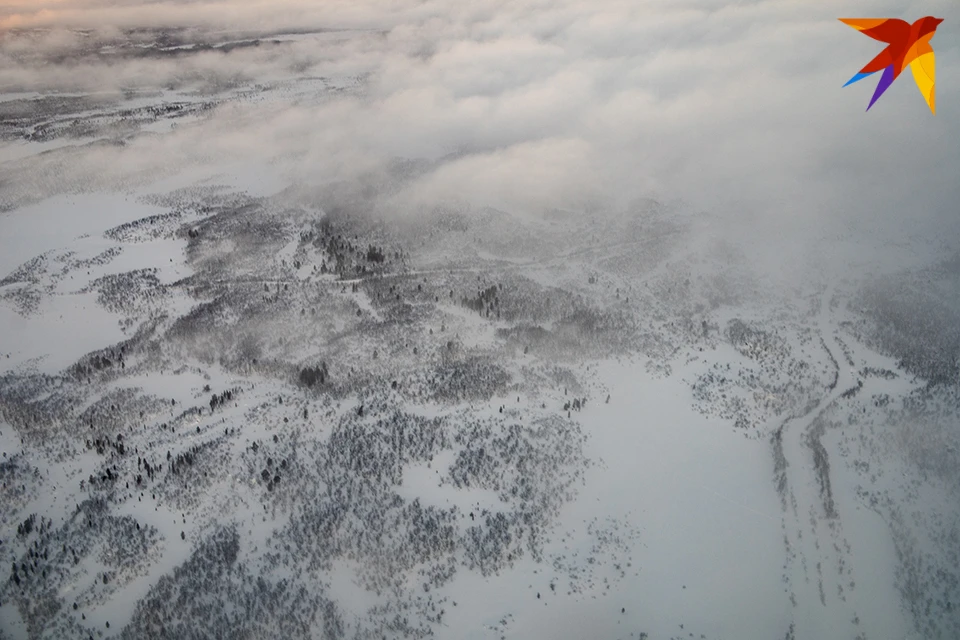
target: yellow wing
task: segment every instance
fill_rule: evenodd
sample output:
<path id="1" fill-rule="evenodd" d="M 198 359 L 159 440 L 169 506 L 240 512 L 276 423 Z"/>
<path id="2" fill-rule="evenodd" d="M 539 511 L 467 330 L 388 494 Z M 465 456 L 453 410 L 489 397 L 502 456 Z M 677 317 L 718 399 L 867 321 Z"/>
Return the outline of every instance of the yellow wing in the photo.
<path id="1" fill-rule="evenodd" d="M 913 59 L 910 64 L 911 70 L 916 83 L 932 112 L 936 114 L 935 87 L 935 55 L 932 49 Z"/>

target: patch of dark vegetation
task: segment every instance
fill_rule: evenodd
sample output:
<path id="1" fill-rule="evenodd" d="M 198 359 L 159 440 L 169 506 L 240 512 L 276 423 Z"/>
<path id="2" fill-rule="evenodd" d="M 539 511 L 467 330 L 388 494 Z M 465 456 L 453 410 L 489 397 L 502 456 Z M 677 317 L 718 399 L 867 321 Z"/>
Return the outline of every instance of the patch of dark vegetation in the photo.
<path id="1" fill-rule="evenodd" d="M 76 426 L 75 435 L 88 441 L 96 438 L 115 439 L 119 433 L 122 440 L 122 434 L 130 429 L 135 417 L 148 414 L 152 415 L 168 408 L 168 404 L 160 399 L 152 396 L 144 396 L 135 388 L 121 388 L 104 394 L 78 414 L 75 421 Z"/>
<path id="2" fill-rule="evenodd" d="M 505 328 L 501 327 L 496 330 L 497 337 L 510 343 L 516 343 L 521 346 L 527 351 L 531 348 L 536 349 L 548 343 L 552 339 L 552 334 L 542 326 L 521 324 L 521 325 Z"/>
<path id="3" fill-rule="evenodd" d="M 219 53 L 224 55 L 236 50 L 265 47 L 277 48 L 281 49 L 289 47 L 291 43 L 277 40 L 262 40 L 257 38 L 218 43 L 204 42 L 193 42 L 177 44 L 158 42 L 152 47 L 135 46 L 131 43 L 113 47 L 107 52 L 100 52 L 101 56 L 111 61 L 124 59 L 163 58 L 182 59 L 204 54 Z M 230 86 L 246 84 L 249 80 L 234 79 Z M 178 82 L 187 83 L 192 78 L 187 75 Z M 216 80 L 211 78 L 205 78 L 209 83 Z M 180 83 L 174 83 L 173 88 L 179 87 Z"/>
<path id="4" fill-rule="evenodd" d="M 203 338 L 205 334 L 212 334 L 222 320 L 230 306 L 231 299 L 225 295 L 210 301 L 202 302 L 196 305 L 187 313 L 177 318 L 172 324 L 167 332 L 168 338 L 176 340 L 198 340 Z M 233 298 L 238 302 L 242 302 L 242 297 L 238 294 L 234 294 Z"/>
<path id="5" fill-rule="evenodd" d="M 814 469 L 818 483 L 822 505 L 827 518 L 832 519 L 837 517 L 831 486 L 829 457 L 827 451 L 822 442 L 828 423 L 821 414 L 813 423 L 804 437 L 806 442 L 813 454 Z"/>
<path id="6" fill-rule="evenodd" d="M 775 418 L 803 415 L 807 407 L 818 402 L 825 387 L 830 390 L 834 389 L 839 378 L 839 370 L 825 344 L 822 345 L 832 365 L 824 367 L 815 366 L 805 354 L 814 344 L 813 332 L 801 330 L 790 335 L 798 339 L 800 348 L 793 348 L 788 340 L 777 330 L 762 329 L 759 322 L 748 323 L 735 318 L 727 326 L 725 333 L 727 341 L 749 362 L 714 362 L 708 370 L 698 375 L 692 385 L 696 408 L 703 413 L 734 421 L 736 427 L 752 430 Z"/>
<path id="7" fill-rule="evenodd" d="M 302 501 L 313 499 L 321 481 L 314 463 L 324 455 L 319 444 L 309 439 L 302 429 L 294 428 L 287 432 L 277 434 L 271 439 L 256 441 L 245 449 L 241 457 L 248 476 L 259 485 L 264 505 L 274 510 L 292 510 Z"/>
<path id="8" fill-rule="evenodd" d="M 831 349 L 827 345 L 823 337 L 821 335 L 820 340 L 821 346 L 826 353 L 833 367 L 833 376 L 832 380 L 828 386 L 828 391 L 832 392 L 838 384 L 840 371 L 839 364 Z"/>
<path id="9" fill-rule="evenodd" d="M 74 584 L 72 600 L 79 605 L 74 609 L 101 604 L 135 577 L 142 575 L 154 560 L 153 551 L 159 541 L 159 532 L 152 526 L 138 523 L 132 516 L 110 516 L 107 502 L 102 499 L 91 499 L 80 503 L 63 525 L 54 528 L 52 520 L 31 516 L 21 528 L 23 539 L 19 546 L 20 557 L 13 563 L 9 578 L 0 589 L 0 598 L 15 604 L 32 638 L 47 635 L 66 637 L 58 634 L 72 627 L 72 619 L 79 616 L 74 610 L 67 610 L 59 596 L 65 585 Z M 87 574 L 84 564 L 88 560 L 105 569 L 92 576 Z"/>
<path id="10" fill-rule="evenodd" d="M 850 399 L 854 397 L 862 390 L 863 386 L 863 381 L 859 379 L 857 385 L 846 390 L 842 393 L 840 397 L 844 399 Z"/>
<path id="11" fill-rule="evenodd" d="M 957 421 L 956 416 L 960 408 L 960 388 L 938 385 L 918 388 L 904 397 L 898 408 L 888 408 L 887 413 L 889 423 L 896 426 L 893 439 L 897 444 L 897 452 L 902 455 L 926 478 L 937 478 L 949 487 L 960 487 L 960 430 L 956 429 Z"/>
<path id="12" fill-rule="evenodd" d="M 273 580 L 264 574 L 257 575 L 241 559 L 240 536 L 235 526 L 224 526 L 217 529 L 204 539 L 187 561 L 159 580 L 136 606 L 131 622 L 119 636 L 124 639 L 153 638 L 185 638 L 190 639 L 225 637 L 249 640 L 266 637 L 303 638 L 310 637 L 315 629 L 328 638 L 343 638 L 345 626 L 335 604 L 323 595 L 322 587 L 314 584 L 307 586 L 295 579 Z"/>
<path id="13" fill-rule="evenodd" d="M 212 394 L 209 403 L 211 414 L 218 408 L 234 400 L 235 396 L 240 393 L 240 388 L 233 388 L 222 392 L 219 394 Z"/>
<path id="14" fill-rule="evenodd" d="M 64 382 L 70 382 L 61 377 L 38 374 L 30 375 L 22 375 L 7 374 L 0 377 L 0 417 L 11 425 L 25 442 L 35 446 L 59 444 L 59 437 L 72 417 L 71 402 L 80 402 L 84 391 Z"/>
<path id="15" fill-rule="evenodd" d="M 466 401 L 485 400 L 505 391 L 511 380 L 509 373 L 490 359 L 477 356 L 459 360 L 452 360 L 441 363 L 431 370 L 425 379 L 420 381 L 429 399 L 443 402 L 454 403 Z M 417 381 L 409 381 L 408 386 L 417 387 Z"/>
<path id="16" fill-rule="evenodd" d="M 141 201 L 151 206 L 170 209 L 170 212 L 148 217 L 132 223 L 136 229 L 141 226 L 140 222 L 146 220 L 151 227 L 161 225 L 172 224 L 185 218 L 206 218 L 217 211 L 237 209 L 251 202 L 250 195 L 233 190 L 221 185 L 205 184 L 180 188 L 164 193 L 149 193 L 142 196 Z M 184 225 L 177 224 L 175 228 L 182 236 Z"/>
<path id="17" fill-rule="evenodd" d="M 726 335 L 729 341 L 742 355 L 754 359 L 780 359 L 787 355 L 787 346 L 783 339 L 760 328 L 746 323 L 739 319 L 733 319 L 726 328 Z"/>
<path id="18" fill-rule="evenodd" d="M 368 242 L 365 247 L 358 233 L 362 233 L 368 238 L 383 235 L 375 229 L 359 228 L 363 221 L 346 218 L 341 210 L 334 208 L 325 217 L 314 224 L 312 230 L 301 235 L 301 243 L 310 245 L 325 256 L 320 267 L 320 274 L 334 274 L 341 278 L 354 277 L 368 277 L 384 273 L 402 264 L 402 255 L 398 250 L 372 244 Z"/>
<path id="19" fill-rule="evenodd" d="M 326 362 L 322 362 L 320 365 L 308 366 L 301 369 L 298 378 L 299 382 L 303 385 L 308 387 L 312 387 L 316 385 L 321 386 L 325 384 L 328 378 L 329 374 L 328 368 Z"/>
<path id="20" fill-rule="evenodd" d="M 44 296 L 52 290 L 53 284 L 47 281 L 50 277 L 49 270 L 51 265 L 47 255 L 41 255 L 33 258 L 17 267 L 14 271 L 0 280 L 0 298 L 14 305 L 20 314 L 26 316 L 36 312 Z"/>
<path id="21" fill-rule="evenodd" d="M 875 377 L 887 380 L 893 380 L 898 378 L 898 375 L 894 372 L 884 368 L 865 367 L 860 371 L 860 375 L 864 377 Z"/>
<path id="22" fill-rule="evenodd" d="M 3 503 L 0 507 L 0 527 L 13 527 L 13 522 L 19 520 L 25 507 L 30 499 L 36 496 L 43 481 L 39 468 L 30 466 L 21 452 L 3 458 L 0 462 L 0 489 L 4 498 Z"/>
<path id="23" fill-rule="evenodd" d="M 352 293 L 365 293 L 371 304 L 377 311 L 380 317 L 379 322 L 360 323 L 364 330 L 375 329 L 406 330 L 420 322 L 427 322 L 436 317 L 436 302 L 439 298 L 434 287 L 427 279 L 417 281 L 414 277 L 398 276 L 382 276 L 364 277 L 360 283 L 350 285 Z"/>
<path id="24" fill-rule="evenodd" d="M 525 546 L 538 561 L 542 556 L 543 532 L 539 526 L 557 515 L 562 504 L 574 497 L 574 486 L 582 477 L 582 471 L 587 462 L 583 455 L 584 439 L 576 423 L 554 416 L 538 419 L 531 428 L 515 424 L 471 423 L 457 433 L 453 442 L 461 448 L 450 470 L 449 481 L 458 487 L 478 487 L 496 492 L 505 503 L 515 505 L 514 516 L 520 519 L 511 523 L 518 526 L 517 543 L 523 538 L 524 524 L 528 535 Z M 502 524 L 502 519 L 496 517 L 495 522 Z"/>
<path id="25" fill-rule="evenodd" d="M 415 608 L 419 636 L 443 618 L 431 593 L 448 582 L 460 567 L 490 575 L 510 566 L 527 553 L 541 561 L 548 531 L 562 504 L 573 498 L 584 469 L 583 437 L 575 423 L 557 418 L 539 419 L 530 427 L 494 420 L 478 423 L 467 411 L 442 418 L 429 419 L 393 411 L 383 416 L 381 403 L 371 402 L 367 413 L 347 412 L 324 443 L 306 447 L 297 431 L 288 440 L 283 437 L 247 450 L 248 471 L 269 488 L 278 467 L 287 464 L 280 486 L 264 490 L 265 505 L 277 500 L 293 513 L 289 524 L 273 541 L 264 561 L 285 570 L 327 571 L 339 559 L 354 560 L 364 587 L 378 594 L 395 593 L 405 576 L 418 575 L 421 583 L 401 588 L 402 593 L 426 595 Z M 465 514 L 456 506 L 439 507 L 401 496 L 405 469 L 411 465 L 436 464 L 440 452 L 453 452 L 454 462 L 449 469 L 438 468 L 441 483 L 464 488 L 469 486 L 497 492 L 504 504 L 499 511 L 476 510 Z M 372 610 L 371 629 L 391 628 L 394 608 L 410 600 L 391 597 L 385 610 Z M 301 497 L 292 503 L 276 493 Z"/>
<path id="26" fill-rule="evenodd" d="M 211 486 L 229 472 L 229 468 L 225 463 L 225 457 L 229 450 L 230 436 L 221 431 L 215 438 L 187 447 L 182 447 L 179 451 L 169 450 L 160 465 L 154 464 L 153 468 L 165 472 L 161 474 L 154 471 L 155 482 L 143 481 L 139 490 L 154 492 L 160 501 L 170 504 L 181 512 L 194 511 L 199 507 Z"/>
<path id="27" fill-rule="evenodd" d="M 914 624 L 914 630 L 924 638 L 955 638 L 960 634 L 960 570 L 960 552 L 956 543 L 960 536 L 960 522 L 954 519 L 943 532 L 945 539 L 938 540 L 938 546 L 947 549 L 946 558 L 939 557 L 918 543 L 910 526 L 905 523 L 901 514 L 894 512 L 891 524 L 897 559 L 896 582 L 906 608 L 910 613 Z"/>
<path id="28" fill-rule="evenodd" d="M 500 319 L 510 323 L 541 325 L 546 324 L 586 306 L 585 302 L 577 295 L 557 287 L 546 287 L 524 276 L 512 274 L 496 284 L 496 311 L 500 313 Z M 487 298 L 491 298 L 492 294 L 487 294 Z"/>
<path id="29" fill-rule="evenodd" d="M 64 376 L 74 382 L 89 384 L 94 381 L 104 382 L 122 377 L 126 369 L 127 360 L 148 355 L 155 349 L 156 345 L 152 342 L 157 328 L 165 318 L 152 318 L 140 325 L 132 337 L 108 347 L 90 352 L 82 357 L 64 372 Z"/>
<path id="30" fill-rule="evenodd" d="M 788 485 L 786 469 L 788 465 L 784 451 L 783 442 L 783 432 L 785 423 L 773 432 L 771 439 L 773 449 L 774 465 L 774 483 L 781 501 L 781 508 L 785 513 L 787 509 L 787 493 Z"/>
<path id="31" fill-rule="evenodd" d="M 443 423 L 396 414 L 388 422 L 374 425 L 344 422 L 334 430 L 317 466 L 325 491 L 300 505 L 296 515 L 277 541 L 274 551 L 268 554 L 268 560 L 278 564 L 304 567 L 311 571 L 328 570 L 337 558 L 356 560 L 362 586 L 381 595 L 398 587 L 398 578 L 420 568 L 420 575 L 446 581 L 454 572 L 444 569 L 456 547 L 457 509 L 421 505 L 418 500 L 406 501 L 394 491 L 402 482 L 402 470 L 408 461 L 429 456 L 432 450 L 443 446 Z M 442 583 L 428 583 L 427 587 L 432 588 Z"/>
<path id="32" fill-rule="evenodd" d="M 155 297 L 163 291 L 159 278 L 157 277 L 158 269 L 150 268 L 117 274 L 110 274 L 96 279 L 81 292 L 98 291 L 98 302 L 108 310 L 119 313 L 132 311 L 147 298 Z"/>
<path id="33" fill-rule="evenodd" d="M 39 118 L 46 118 L 69 115 L 94 108 L 114 105 L 115 101 L 108 99 L 99 99 L 95 96 L 68 96 L 54 95 L 34 98 L 17 99 L 0 102 L 0 124 L 19 128 L 23 128 L 33 123 Z"/>
<path id="34" fill-rule="evenodd" d="M 179 233 L 181 238 L 187 240 L 187 261 L 198 273 L 192 280 L 201 282 L 212 279 L 218 279 L 227 273 L 240 278 L 243 274 L 256 273 L 262 278 L 277 277 L 283 275 L 278 272 L 271 273 L 271 269 L 275 264 L 276 251 L 288 240 L 284 220 L 275 212 L 267 211 L 263 199 L 248 198 L 206 206 L 203 211 L 205 217 L 193 224 L 181 227 Z"/>
<path id="35" fill-rule="evenodd" d="M 48 259 L 46 255 L 41 255 L 32 258 L 19 266 L 11 273 L 0 280 L 0 288 L 16 284 L 28 284 L 39 285 L 47 271 Z"/>
<path id="36" fill-rule="evenodd" d="M 955 354 L 960 353 L 960 305 L 954 304 L 940 295 L 929 284 L 899 280 L 883 280 L 865 287 L 855 302 L 858 311 L 870 320 L 869 325 L 858 328 L 865 342 L 880 352 L 897 358 L 901 367 L 935 385 L 956 385 L 960 380 L 960 358 Z M 956 276 L 951 276 L 950 282 L 956 284 Z"/>
<path id="37" fill-rule="evenodd" d="M 499 304 L 498 291 L 502 291 L 502 285 L 491 285 L 488 287 L 478 291 L 474 297 L 463 297 L 461 301 L 464 306 L 478 313 L 484 317 L 490 317 L 494 315 L 499 319 Z"/>
<path id="38" fill-rule="evenodd" d="M 555 324 L 554 332 L 564 344 L 572 346 L 577 353 L 591 353 L 604 356 L 619 352 L 624 352 L 636 346 L 637 327 L 635 318 L 631 314 L 621 310 L 602 310 L 585 306 L 561 315 Z"/>
<path id="39" fill-rule="evenodd" d="M 32 286 L 11 286 L 0 292 L 0 299 L 10 303 L 16 308 L 18 313 L 23 316 L 28 316 L 36 313 L 39 308 L 44 296 L 44 291 Z"/>
<path id="40" fill-rule="evenodd" d="M 567 309 L 557 309 L 550 319 L 551 329 L 546 329 L 542 325 L 523 322 L 509 327 L 499 327 L 495 334 L 507 343 L 522 349 L 524 354 L 532 353 L 552 359 L 561 359 L 589 357 L 602 357 L 636 348 L 639 340 L 639 331 L 635 318 L 628 312 L 618 309 L 601 309 L 580 305 Z M 495 310 L 499 313 L 500 305 L 498 296 Z"/>
<path id="41" fill-rule="evenodd" d="M 379 263 L 383 263 L 386 259 L 382 248 L 376 247 L 370 245 L 367 251 L 366 258 L 369 262 Z"/>

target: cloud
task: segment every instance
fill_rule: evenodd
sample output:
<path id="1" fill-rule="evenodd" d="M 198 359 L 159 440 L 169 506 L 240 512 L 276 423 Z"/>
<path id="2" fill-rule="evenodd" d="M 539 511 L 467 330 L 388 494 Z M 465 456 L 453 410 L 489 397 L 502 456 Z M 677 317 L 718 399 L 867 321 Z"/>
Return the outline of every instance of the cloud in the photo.
<path id="1" fill-rule="evenodd" d="M 852 232 L 886 241 L 908 231 L 929 238 L 957 237 L 960 153 L 952 141 L 960 138 L 960 49 L 947 21 L 937 37 L 939 114 L 933 117 L 905 75 L 867 115 L 868 89 L 840 85 L 879 50 L 877 44 L 838 23 L 835 6 L 790 0 L 756 2 L 575 0 L 456 3 L 447 1 L 311 2 L 241 0 L 179 2 L 66 0 L 0 4 L 0 23 L 8 27 L 58 27 L 42 34 L 6 33 L 0 44 L 0 86 L 6 90 L 203 89 L 268 84 L 287 88 L 217 110 L 209 119 L 158 139 L 131 140 L 125 148 L 95 151 L 69 171 L 114 174 L 155 171 L 154 165 L 197 166 L 232 158 L 275 159 L 291 179 L 324 184 L 378 174 L 397 156 L 435 161 L 432 170 L 378 200 L 380 206 L 418 208 L 444 202 L 496 207 L 524 216 L 553 208 L 618 207 L 644 196 L 684 201 L 725 221 L 718 227 L 732 237 L 757 241 L 776 258 L 792 251 L 802 260 L 822 237 Z M 185 29 L 168 34 L 177 42 L 213 42 L 252 33 L 264 39 L 260 46 L 147 57 L 120 55 L 131 42 L 155 38 L 132 28 Z M 948 13 L 943 0 L 905 8 L 891 1 L 846 8 L 845 12 L 913 16 Z M 361 89 L 336 96 L 311 95 L 302 78 L 363 77 Z M 361 28 L 272 42 L 277 33 L 289 29 Z M 79 34 L 66 27 L 95 28 L 93 34 Z"/>
<path id="2" fill-rule="evenodd" d="M 304 3 L 293 0 L 12 0 L 0 4 L 0 29 L 70 28 L 75 29 L 99 29 L 105 26 L 127 29 L 140 28 L 192 28 L 228 30 L 267 31 L 282 29 L 307 29 L 323 27 L 346 28 L 375 28 L 395 25 L 412 16 L 424 15 L 425 10 L 419 2 L 398 3 L 387 0 L 368 0 L 358 3 L 347 0 L 326 0 L 321 3 Z M 427 10 L 442 11 L 442 4 L 432 3 Z"/>

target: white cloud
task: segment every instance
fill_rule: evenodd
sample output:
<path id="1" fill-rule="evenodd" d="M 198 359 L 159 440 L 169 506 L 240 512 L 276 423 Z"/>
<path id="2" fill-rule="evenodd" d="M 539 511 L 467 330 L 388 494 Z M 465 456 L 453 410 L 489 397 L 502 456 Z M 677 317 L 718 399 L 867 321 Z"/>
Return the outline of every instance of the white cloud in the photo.
<path id="1" fill-rule="evenodd" d="M 631 2 L 615 0 L 542 2 L 342 1 L 315 3 L 246 0 L 179 2 L 63 1 L 0 4 L 0 18 L 7 26 L 95 26 L 106 41 L 131 26 L 173 26 L 212 27 L 254 32 L 283 27 L 364 27 L 386 32 L 353 32 L 271 46 L 185 56 L 110 60 L 90 49 L 91 39 L 61 30 L 27 40 L 7 33 L 0 45 L 0 87 L 79 89 L 208 84 L 238 79 L 245 82 L 371 72 L 362 94 L 333 100 L 240 105 L 224 110 L 201 127 L 91 155 L 88 166 L 119 173 L 164 162 L 184 166 L 218 157 L 287 157 L 291 176 L 317 183 L 355 179 L 397 156 L 431 158 L 462 152 L 393 196 L 389 206 L 422 206 L 432 200 L 496 206 L 519 213 L 598 202 L 621 203 L 646 195 L 681 199 L 721 217 L 732 236 L 763 231 L 793 241 L 849 229 L 896 234 L 905 228 L 937 238 L 957 229 L 959 117 L 960 51 L 949 30 L 937 35 L 939 115 L 931 116 L 908 75 L 899 80 L 870 113 L 863 113 L 872 91 L 865 83 L 841 89 L 842 83 L 879 50 L 877 44 L 837 22 L 836 6 L 789 0 L 725 3 L 702 0 Z M 883 2 L 843 8 L 846 13 L 905 15 L 897 3 Z M 945 15 L 950 4 L 943 0 L 911 6 L 910 11 Z M 84 54 L 42 62 L 71 51 Z"/>

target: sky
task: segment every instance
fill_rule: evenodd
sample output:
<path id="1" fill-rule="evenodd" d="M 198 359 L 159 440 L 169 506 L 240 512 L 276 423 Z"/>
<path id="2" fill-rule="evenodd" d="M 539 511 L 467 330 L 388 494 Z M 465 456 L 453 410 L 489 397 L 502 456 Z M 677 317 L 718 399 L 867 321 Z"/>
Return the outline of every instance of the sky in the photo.
<path id="1" fill-rule="evenodd" d="M 377 198 L 376 206 L 403 214 L 437 206 L 496 207 L 520 216 L 537 216 L 552 208 L 597 213 L 627 207 L 638 198 L 653 197 L 712 215 L 714 233 L 740 238 L 774 263 L 822 257 L 823 237 L 866 237 L 874 250 L 906 237 L 924 243 L 950 243 L 960 236 L 960 62 L 959 15 L 952 0 L 852 2 L 663 0 L 400 0 L 297 2 L 290 0 L 0 0 L 0 92 L 45 91 L 109 92 L 132 88 L 201 86 L 230 81 L 266 82 L 296 76 L 362 76 L 364 91 L 326 100 L 272 99 L 222 108 L 197 129 L 136 141 L 121 149 L 95 150 L 57 169 L 74 182 L 93 176 L 151 175 L 160 164 L 182 168 L 241 158 L 280 158 L 290 180 L 311 183 L 368 181 L 396 158 L 445 159 L 415 180 Z M 927 14 L 945 18 L 932 43 L 937 54 L 937 115 L 931 114 L 908 72 L 866 113 L 875 82 L 872 78 L 843 89 L 843 84 L 883 46 L 839 22 L 838 17 L 897 17 L 912 21 Z M 90 49 L 90 41 L 110 40 L 126 29 L 183 28 L 198 40 L 290 30 L 348 30 L 293 42 L 289 48 L 242 49 L 178 59 L 105 60 Z M 57 191 L 50 179 L 30 188 Z"/>

